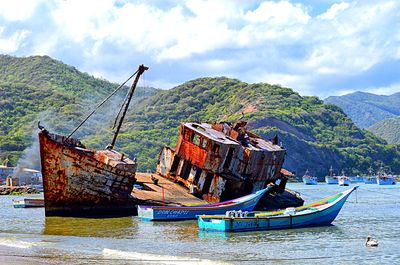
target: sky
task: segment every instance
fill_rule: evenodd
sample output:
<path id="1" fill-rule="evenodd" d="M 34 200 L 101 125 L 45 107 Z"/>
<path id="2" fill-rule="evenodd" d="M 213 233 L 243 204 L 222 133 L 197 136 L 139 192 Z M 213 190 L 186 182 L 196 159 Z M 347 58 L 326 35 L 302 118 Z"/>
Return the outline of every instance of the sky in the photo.
<path id="1" fill-rule="evenodd" d="M 289 1 L 233 0 L 187 0 L 183 1 L 139 0 L 0 0 L 0 53 L 21 57 L 40 55 L 47 55 L 94 76 L 120 83 L 134 72 L 140 63 L 150 67 L 139 85 L 168 89 L 195 78 L 224 76 L 238 79 L 248 83 L 262 83 L 277 84 L 291 88 L 303 95 L 314 95 L 323 98 L 360 91 L 382 94 L 392 94 L 400 91 L 400 1 L 394 0 L 372 1 L 368 0 L 350 1 L 317 0 Z"/>

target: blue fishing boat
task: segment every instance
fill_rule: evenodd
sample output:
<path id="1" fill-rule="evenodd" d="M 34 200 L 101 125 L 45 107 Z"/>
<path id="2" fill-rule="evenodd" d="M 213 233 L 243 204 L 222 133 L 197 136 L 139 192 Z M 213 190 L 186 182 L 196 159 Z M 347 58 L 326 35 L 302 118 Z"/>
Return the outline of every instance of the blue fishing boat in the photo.
<path id="1" fill-rule="evenodd" d="M 390 174 L 379 174 L 376 179 L 377 179 L 377 184 L 380 185 L 396 185 L 396 180 L 395 176 L 394 176 Z"/>
<path id="2" fill-rule="evenodd" d="M 315 177 L 313 177 L 309 175 L 309 171 L 307 169 L 305 173 L 305 174 L 302 178 L 302 179 L 304 183 L 304 184 L 309 185 L 317 185 L 317 178 Z"/>
<path id="3" fill-rule="evenodd" d="M 200 230 L 210 231 L 231 232 L 256 231 L 278 229 L 283 229 L 329 225 L 336 217 L 340 211 L 346 200 L 352 192 L 358 188 L 356 185 L 355 187 L 327 198 L 318 201 L 307 205 L 295 208 L 289 208 L 280 211 L 264 212 L 253 212 L 251 213 L 232 211 L 220 216 L 212 215 L 202 215 L 198 216 L 198 224 Z"/>
<path id="4" fill-rule="evenodd" d="M 252 211 L 260 199 L 271 187 L 267 187 L 254 193 L 235 199 L 223 202 L 211 204 L 198 205 L 192 206 L 156 206 L 138 205 L 138 215 L 141 219 L 146 220 L 152 221 L 171 220 L 183 220 L 196 219 L 198 215 L 205 214 L 224 214 L 228 211 L 236 210 L 247 211 Z"/>
<path id="5" fill-rule="evenodd" d="M 396 177 L 391 174 L 386 173 L 385 169 L 383 165 L 384 164 L 382 164 L 378 172 L 378 174 L 376 178 L 377 180 L 377 184 L 380 185 L 396 185 Z"/>
<path id="6" fill-rule="evenodd" d="M 376 176 L 365 176 L 364 179 L 364 183 L 367 184 L 377 184 L 377 180 Z"/>
<path id="7" fill-rule="evenodd" d="M 367 184 L 377 184 L 377 180 L 376 176 L 373 175 L 373 171 L 371 166 L 368 171 L 368 175 L 364 177 L 364 183 Z"/>
<path id="8" fill-rule="evenodd" d="M 338 177 L 334 174 L 332 166 L 331 166 L 329 171 L 329 175 L 325 176 L 325 182 L 328 184 L 338 184 Z"/>

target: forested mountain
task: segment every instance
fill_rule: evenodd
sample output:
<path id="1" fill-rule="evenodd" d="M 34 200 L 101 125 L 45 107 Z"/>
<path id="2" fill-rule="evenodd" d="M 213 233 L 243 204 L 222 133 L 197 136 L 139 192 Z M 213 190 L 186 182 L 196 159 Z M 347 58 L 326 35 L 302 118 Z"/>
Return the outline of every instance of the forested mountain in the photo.
<path id="1" fill-rule="evenodd" d="M 329 97 L 324 101 L 327 103 L 334 104 L 342 108 L 345 113 L 359 126 L 363 128 L 366 128 L 384 119 L 400 116 L 400 92 L 389 96 L 383 95 L 378 95 L 362 92 L 353 93 L 341 96 L 335 96 Z"/>
<path id="2" fill-rule="evenodd" d="M 347 117 L 339 107 L 325 104 L 316 97 L 302 97 L 291 89 L 265 83 L 248 84 L 235 79 L 221 78 L 201 78 L 190 81 L 169 90 L 157 90 L 146 88 L 147 94 L 137 98 L 130 111 L 116 144 L 116 149 L 132 157 L 137 156 L 140 170 L 154 170 L 156 166 L 157 156 L 163 145 L 175 146 L 179 131 L 179 122 L 190 121 L 212 122 L 225 121 L 235 121 L 243 116 L 248 122 L 249 129 L 265 138 L 270 138 L 277 134 L 287 151 L 285 167 L 302 175 L 307 168 L 312 173 L 323 177 L 331 165 L 338 171 L 344 169 L 347 174 L 366 172 L 369 166 L 378 167 L 382 161 L 396 172 L 400 171 L 400 155 L 395 146 L 386 145 L 385 141 L 368 131 L 360 129 Z M 2 156 L 12 155 L 14 164 L 21 151 L 29 145 L 32 132 L 37 133 L 35 121 L 40 118 L 43 126 L 58 133 L 69 133 L 84 117 L 89 111 L 86 106 L 98 100 L 112 91 L 116 86 L 103 80 L 96 79 L 48 57 L 12 58 L 4 57 L 8 60 L 26 60 L 23 64 L 36 64 L 28 68 L 23 68 L 26 73 L 22 75 L 17 65 L 7 75 L 12 74 L 15 78 L 9 76 L 1 80 L 0 92 L 2 97 L 0 113 L 1 117 L 7 117 L 6 122 L 1 121 L 0 150 Z M 110 125 L 117 109 L 113 102 L 110 108 L 104 109 L 77 134 L 90 148 L 102 148 L 111 141 Z M 44 80 L 36 80 L 34 86 L 25 76 L 31 73 L 27 69 L 37 72 L 33 77 L 41 76 Z M 6 68 L 10 67 L 8 63 L 1 62 L 0 73 Z M 18 79 L 27 81 L 19 84 Z M 38 73 L 46 70 L 48 74 Z"/>
<path id="3" fill-rule="evenodd" d="M 46 56 L 39 56 L 20 58 L 4 55 L 0 55 L 0 160 L 6 158 L 15 166 L 23 151 L 30 146 L 33 140 L 37 138 L 37 121 L 41 120 L 43 124 L 53 130 L 64 134 L 68 133 L 107 95 L 116 89 L 117 85 L 91 76 L 61 62 Z M 109 127 L 116 112 L 126 92 L 126 86 L 109 105 L 100 109 L 101 113 L 97 114 L 90 122 L 77 132 L 77 136 L 90 135 L 105 128 Z M 154 88 L 138 88 L 133 106 L 142 98 L 157 92 Z M 37 160 L 37 154 L 31 154 Z"/>
<path id="4" fill-rule="evenodd" d="M 400 117 L 395 117 L 397 118 L 391 118 L 380 121 L 368 128 L 370 131 L 384 139 L 389 143 L 394 144 L 400 144 Z"/>

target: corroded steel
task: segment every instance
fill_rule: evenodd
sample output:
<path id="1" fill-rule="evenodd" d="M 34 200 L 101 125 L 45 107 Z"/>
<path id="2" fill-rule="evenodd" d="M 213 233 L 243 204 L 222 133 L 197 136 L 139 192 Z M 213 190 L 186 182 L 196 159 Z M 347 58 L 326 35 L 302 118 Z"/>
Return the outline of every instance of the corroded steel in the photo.
<path id="1" fill-rule="evenodd" d="M 240 121 L 234 124 L 222 123 L 215 124 L 197 123 L 181 123 L 180 134 L 175 150 L 166 146 L 160 153 L 157 168 L 158 173 L 181 183 L 190 188 L 191 192 L 210 202 L 214 202 L 241 196 L 262 189 L 269 183 L 273 182 L 282 177 L 280 171 L 286 155 L 286 150 L 274 141 L 265 140 L 246 129 L 246 122 Z"/>
<path id="2" fill-rule="evenodd" d="M 39 132 L 39 138 L 45 202 L 45 211 L 47 216 L 57 215 L 66 216 L 105 215 L 123 214 L 134 209 L 134 204 L 130 197 L 135 179 L 136 163 L 129 159 L 114 151 L 107 150 L 95 151 L 87 149 L 78 141 L 70 138 L 66 141 L 66 137 L 49 133 L 45 129 Z"/>

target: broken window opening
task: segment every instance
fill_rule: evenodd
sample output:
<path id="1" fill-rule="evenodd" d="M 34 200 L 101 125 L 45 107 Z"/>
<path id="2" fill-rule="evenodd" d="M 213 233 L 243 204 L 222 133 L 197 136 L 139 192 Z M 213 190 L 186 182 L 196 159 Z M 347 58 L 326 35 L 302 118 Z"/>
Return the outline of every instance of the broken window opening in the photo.
<path id="1" fill-rule="evenodd" d="M 214 155 L 218 156 L 219 152 L 219 150 L 220 146 L 218 144 L 214 144 L 213 149 L 213 151 Z"/>
<path id="2" fill-rule="evenodd" d="M 202 193 L 203 194 L 208 194 L 209 192 L 210 187 L 212 182 L 213 177 L 213 173 L 207 173 L 206 179 L 203 186 Z"/>
<path id="3" fill-rule="evenodd" d="M 207 139 L 202 137 L 200 140 L 200 146 L 205 149 L 206 149 L 206 148 L 208 141 Z"/>
<path id="4" fill-rule="evenodd" d="M 200 146 L 200 136 L 196 134 L 194 134 L 193 139 L 192 141 L 195 145 Z"/>
<path id="5" fill-rule="evenodd" d="M 231 163 L 233 156 L 234 149 L 233 148 L 229 148 L 228 154 L 227 154 L 224 165 L 223 164 L 223 169 L 229 169 L 229 167 Z"/>

